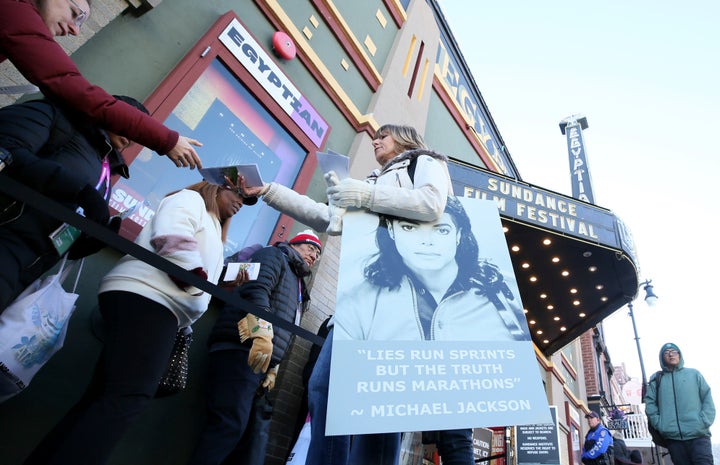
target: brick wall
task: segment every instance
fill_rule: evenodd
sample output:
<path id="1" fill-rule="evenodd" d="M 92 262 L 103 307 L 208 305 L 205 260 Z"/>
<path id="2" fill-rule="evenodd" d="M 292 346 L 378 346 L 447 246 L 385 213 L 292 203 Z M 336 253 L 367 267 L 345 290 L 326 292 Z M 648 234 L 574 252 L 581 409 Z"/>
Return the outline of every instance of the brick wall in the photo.
<path id="1" fill-rule="evenodd" d="M 592 330 L 586 332 L 582 335 L 580 340 L 582 357 L 583 369 L 587 395 L 599 394 L 600 388 L 598 382 L 598 377 L 596 361 L 596 354 L 593 339 L 593 335 Z"/>

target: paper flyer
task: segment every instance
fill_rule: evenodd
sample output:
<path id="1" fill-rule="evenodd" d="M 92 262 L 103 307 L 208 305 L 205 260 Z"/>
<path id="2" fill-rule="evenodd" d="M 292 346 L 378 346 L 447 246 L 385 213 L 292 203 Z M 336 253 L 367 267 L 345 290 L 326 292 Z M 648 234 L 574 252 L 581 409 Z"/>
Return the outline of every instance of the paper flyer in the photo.
<path id="1" fill-rule="evenodd" d="M 244 164 L 242 165 L 236 165 L 221 167 L 203 168 L 199 170 L 204 179 L 213 184 L 222 185 L 226 185 L 225 175 L 234 181 L 240 176 L 243 176 L 247 187 L 254 187 L 263 186 L 264 184 L 258 168 L 258 164 Z"/>
<path id="2" fill-rule="evenodd" d="M 256 280 L 259 274 L 260 263 L 250 263 L 235 262 L 227 264 L 226 273 L 223 281 L 232 281 L 236 279 L 238 274 L 242 270 L 247 270 L 249 275 L 249 280 Z"/>
<path id="3" fill-rule="evenodd" d="M 349 157 L 330 150 L 327 152 L 317 152 L 318 163 L 323 174 L 334 171 L 340 180 L 347 178 L 349 175 Z"/>

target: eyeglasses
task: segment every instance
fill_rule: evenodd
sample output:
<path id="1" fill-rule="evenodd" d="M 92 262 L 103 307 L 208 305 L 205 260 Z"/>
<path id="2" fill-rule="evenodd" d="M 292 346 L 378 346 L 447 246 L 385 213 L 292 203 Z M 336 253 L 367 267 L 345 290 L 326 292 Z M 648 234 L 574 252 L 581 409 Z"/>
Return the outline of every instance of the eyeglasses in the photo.
<path id="1" fill-rule="evenodd" d="M 77 28 L 80 28 L 89 17 L 89 12 L 84 10 L 73 0 L 68 0 L 71 5 L 75 7 L 75 9 L 72 9 L 73 18 L 73 22 Z M 74 10 L 77 9 L 78 11 Z"/>
<path id="2" fill-rule="evenodd" d="M 663 352 L 663 354 L 667 356 L 671 356 L 678 355 L 679 353 L 677 350 L 673 349 L 668 349 Z"/>

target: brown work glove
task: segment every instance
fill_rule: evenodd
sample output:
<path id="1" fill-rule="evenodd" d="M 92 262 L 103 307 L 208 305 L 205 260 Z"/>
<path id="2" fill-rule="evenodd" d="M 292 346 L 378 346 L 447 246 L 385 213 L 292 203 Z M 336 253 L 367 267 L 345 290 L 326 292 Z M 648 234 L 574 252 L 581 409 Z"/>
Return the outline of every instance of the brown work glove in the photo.
<path id="1" fill-rule="evenodd" d="M 262 387 L 267 389 L 269 391 L 273 389 L 275 385 L 277 375 L 279 367 L 279 364 L 278 364 L 268 370 L 266 374 L 265 378 L 262 383 Z"/>
<path id="2" fill-rule="evenodd" d="M 238 322 L 238 329 L 241 342 L 252 339 L 252 346 L 249 353 L 248 364 L 252 368 L 254 373 L 263 373 L 267 372 L 271 359 L 273 348 L 273 329 L 270 323 L 251 314 L 248 314 Z"/>

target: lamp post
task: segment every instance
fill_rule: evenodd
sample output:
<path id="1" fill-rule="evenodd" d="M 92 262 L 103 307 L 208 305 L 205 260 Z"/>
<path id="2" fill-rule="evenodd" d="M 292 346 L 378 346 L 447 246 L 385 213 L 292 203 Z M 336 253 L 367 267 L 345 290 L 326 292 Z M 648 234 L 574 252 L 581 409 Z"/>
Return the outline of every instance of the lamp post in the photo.
<path id="1" fill-rule="evenodd" d="M 642 380 L 642 397 L 644 398 L 646 392 L 647 380 L 641 348 L 635 319 L 633 311 L 633 303 L 631 299 L 628 303 L 629 312 L 632 322 L 634 334 L 640 365 Z M 653 292 L 653 287 L 650 280 L 646 280 L 638 285 L 642 287 L 646 294 L 645 299 L 644 299 L 649 306 L 654 306 L 658 299 L 657 295 Z"/>

